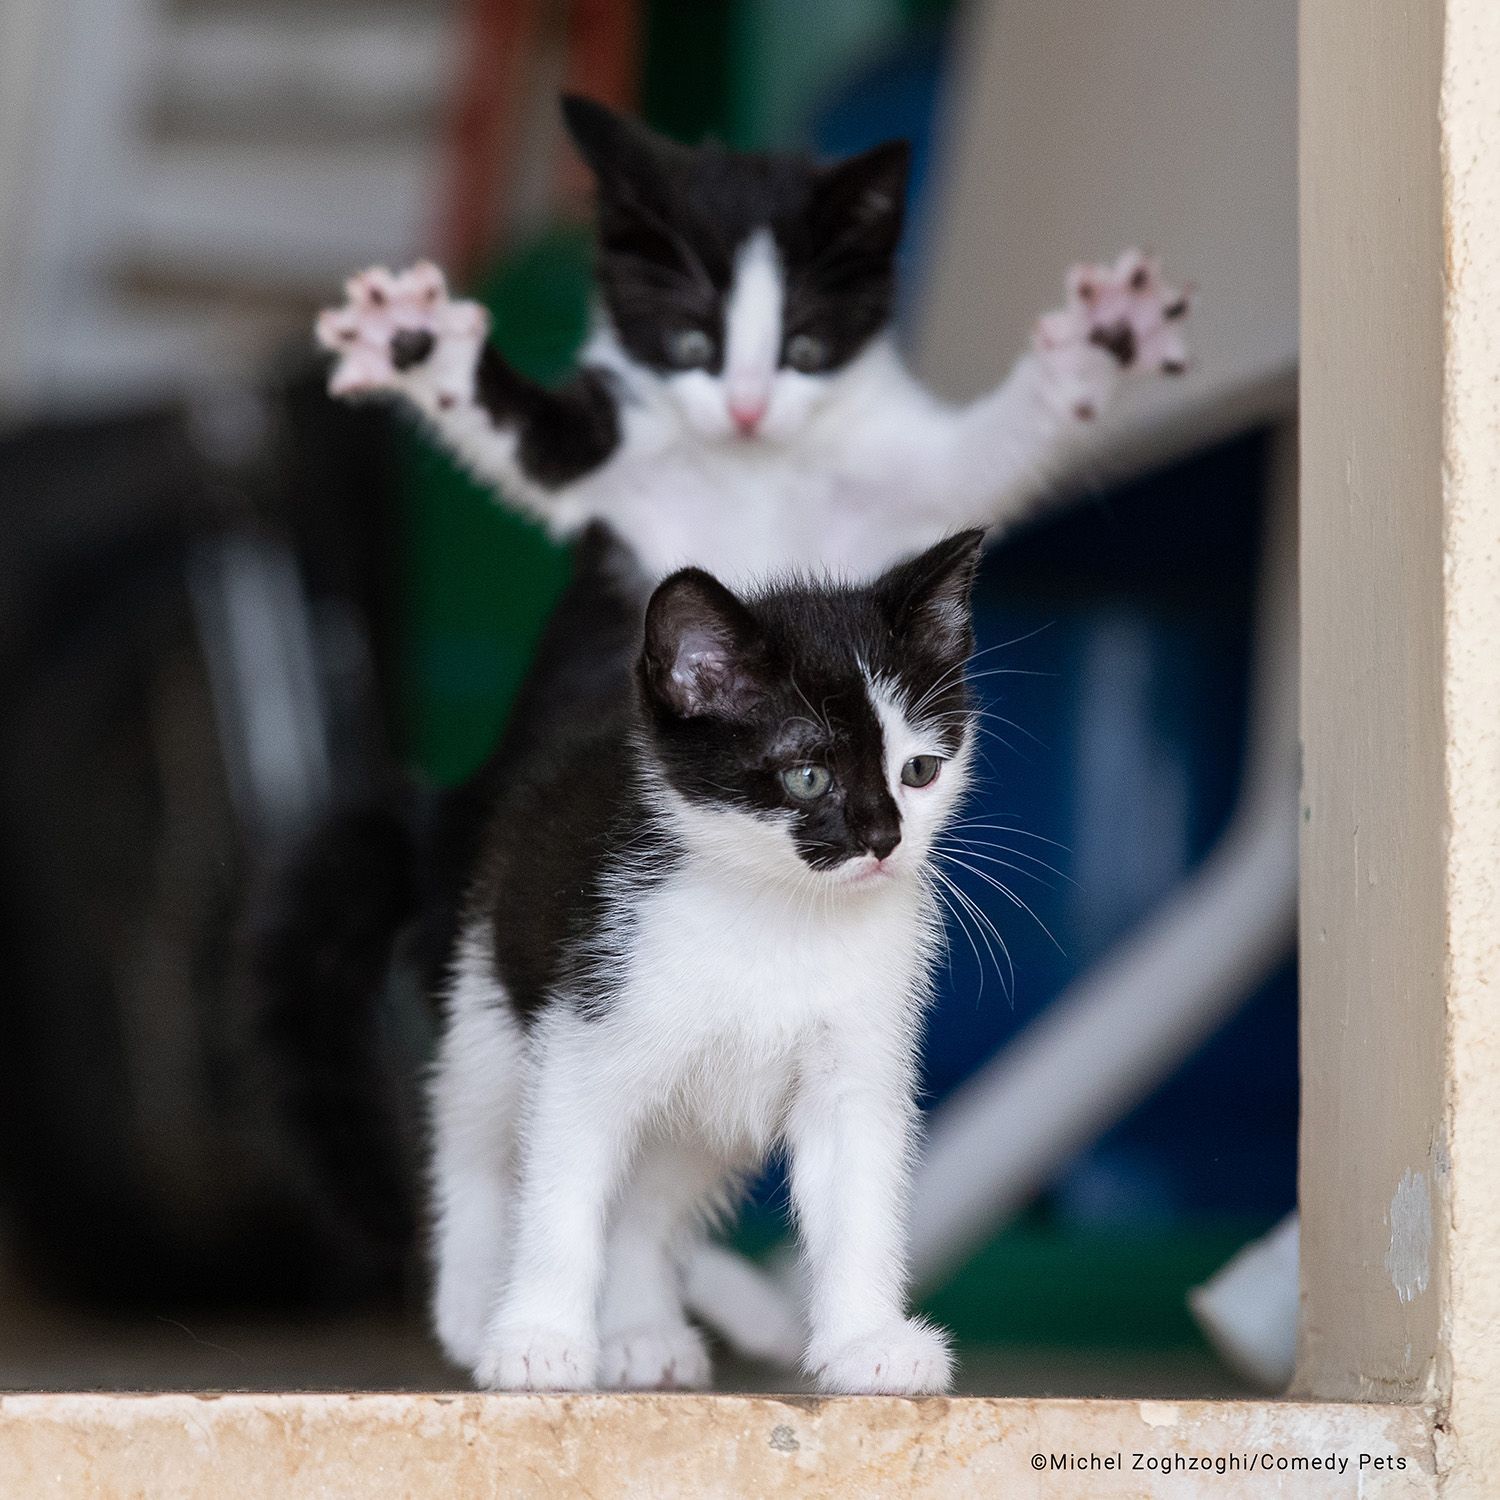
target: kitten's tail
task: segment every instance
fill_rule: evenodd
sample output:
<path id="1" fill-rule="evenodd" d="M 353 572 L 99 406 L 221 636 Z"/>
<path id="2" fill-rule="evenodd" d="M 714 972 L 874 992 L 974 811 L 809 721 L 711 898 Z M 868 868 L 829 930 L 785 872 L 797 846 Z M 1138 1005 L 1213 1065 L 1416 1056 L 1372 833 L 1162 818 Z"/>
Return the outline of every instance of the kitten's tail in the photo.
<path id="1" fill-rule="evenodd" d="M 796 1368 L 805 1338 L 795 1299 L 784 1282 L 735 1252 L 707 1241 L 694 1246 L 685 1263 L 684 1299 L 690 1311 L 727 1340 L 740 1354 L 786 1368 Z"/>
<path id="2" fill-rule="evenodd" d="M 243 949 L 258 1110 L 267 1113 L 287 1168 L 311 1208 L 345 1237 L 396 1266 L 404 1261 L 418 1237 L 418 1181 L 409 1079 L 414 1071 L 393 1028 L 381 1022 L 397 938 L 420 912 L 420 841 L 416 798 L 396 793 L 344 809 L 327 818 L 260 887 Z"/>

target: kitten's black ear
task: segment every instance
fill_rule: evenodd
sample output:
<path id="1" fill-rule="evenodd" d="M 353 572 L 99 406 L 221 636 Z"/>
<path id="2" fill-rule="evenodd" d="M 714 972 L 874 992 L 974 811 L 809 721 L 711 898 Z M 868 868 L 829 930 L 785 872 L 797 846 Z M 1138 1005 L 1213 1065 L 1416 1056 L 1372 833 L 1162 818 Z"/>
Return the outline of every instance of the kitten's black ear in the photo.
<path id="1" fill-rule="evenodd" d="M 678 718 L 714 717 L 729 719 L 743 718 L 763 695 L 766 652 L 757 624 L 742 602 L 713 576 L 700 569 L 685 569 L 668 577 L 654 592 L 647 606 L 641 674 L 646 693 L 656 704 Z"/>
<path id="2" fill-rule="evenodd" d="M 567 129 L 583 159 L 593 171 L 602 191 L 608 192 L 624 184 L 639 185 L 658 176 L 662 167 L 684 152 L 682 147 L 638 123 L 582 95 L 564 94 L 561 100 L 561 111 Z"/>
<path id="3" fill-rule="evenodd" d="M 913 559 L 890 568 L 873 586 L 898 636 L 912 646 L 941 659 L 959 661 L 970 655 L 973 643 L 970 613 L 970 597 L 985 534 L 980 528 L 952 535 Z"/>
<path id="4" fill-rule="evenodd" d="M 818 206 L 827 234 L 860 232 L 894 248 L 901 231 L 912 148 L 906 140 L 892 140 L 826 168 L 818 189 Z"/>

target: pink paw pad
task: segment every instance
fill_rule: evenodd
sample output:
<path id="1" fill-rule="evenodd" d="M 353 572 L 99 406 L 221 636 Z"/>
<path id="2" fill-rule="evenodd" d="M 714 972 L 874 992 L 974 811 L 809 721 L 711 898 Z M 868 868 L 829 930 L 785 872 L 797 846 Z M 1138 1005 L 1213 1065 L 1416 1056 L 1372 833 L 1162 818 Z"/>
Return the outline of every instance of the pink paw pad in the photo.
<path id="1" fill-rule="evenodd" d="M 320 313 L 315 326 L 318 343 L 339 356 L 330 375 L 329 393 L 340 396 L 401 388 L 406 373 L 434 365 L 434 350 L 464 346 L 472 352 L 487 332 L 487 315 L 476 303 L 450 300 L 444 276 L 439 268 L 425 260 L 398 274 L 379 266 L 357 274 L 347 282 L 344 306 Z"/>
<path id="2" fill-rule="evenodd" d="M 1040 318 L 1032 341 L 1037 351 L 1054 363 L 1064 363 L 1090 349 L 1103 350 L 1118 369 L 1155 374 L 1180 374 L 1186 370 L 1189 357 L 1181 328 L 1190 310 L 1190 292 L 1169 286 L 1163 279 L 1159 260 L 1138 250 L 1128 250 L 1112 265 L 1077 265 L 1068 273 L 1067 305 Z M 1076 414 L 1085 419 L 1095 414 L 1084 401 Z"/>

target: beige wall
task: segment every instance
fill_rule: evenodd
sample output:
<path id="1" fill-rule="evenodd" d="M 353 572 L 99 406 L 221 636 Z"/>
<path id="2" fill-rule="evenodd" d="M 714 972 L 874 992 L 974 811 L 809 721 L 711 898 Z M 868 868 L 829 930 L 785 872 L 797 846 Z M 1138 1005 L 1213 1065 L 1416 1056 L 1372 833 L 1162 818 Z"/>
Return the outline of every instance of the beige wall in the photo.
<path id="1" fill-rule="evenodd" d="M 1444 394 L 1444 708 L 1446 735 L 1446 1140 L 1451 1172 L 1445 1209 L 1448 1252 L 1445 1306 L 1451 1390 L 1437 1437 L 1452 1496 L 1492 1496 L 1500 1489 L 1500 7 L 1491 0 L 1449 0 L 1440 108 L 1442 118 L 1446 286 Z"/>

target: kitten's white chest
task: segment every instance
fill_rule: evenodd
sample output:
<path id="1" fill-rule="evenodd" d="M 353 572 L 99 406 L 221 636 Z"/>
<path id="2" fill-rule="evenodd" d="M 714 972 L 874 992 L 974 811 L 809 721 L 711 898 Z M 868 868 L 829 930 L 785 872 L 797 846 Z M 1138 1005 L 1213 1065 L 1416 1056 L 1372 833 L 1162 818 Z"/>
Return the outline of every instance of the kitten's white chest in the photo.
<path id="1" fill-rule="evenodd" d="M 673 1115 L 690 1120 L 730 1154 L 767 1150 L 780 1126 L 798 1072 L 819 1032 L 828 1027 L 888 1026 L 899 1032 L 908 1026 L 920 989 L 919 918 L 909 901 L 875 899 L 832 914 L 779 899 L 759 901 L 685 877 L 667 882 L 642 903 L 628 961 L 628 974 L 615 1002 L 621 1035 L 642 1039 L 643 1057 Z"/>
<path id="2" fill-rule="evenodd" d="M 685 875 L 668 881 L 641 904 L 619 1001 L 622 1015 L 661 1045 L 666 1038 L 681 1062 L 710 1055 L 726 1070 L 744 1073 L 791 1058 L 817 1028 L 905 1014 L 919 989 L 922 920 L 907 892 L 896 891 L 829 911 L 815 900 L 759 899 L 728 882 L 713 887 Z"/>
<path id="3" fill-rule="evenodd" d="M 709 1033 L 745 1029 L 761 1035 L 818 1024 L 869 998 L 902 993 L 913 971 L 921 924 L 913 893 L 896 885 L 858 899 L 830 900 L 827 892 L 760 894 L 728 879 L 709 885 L 688 874 L 672 879 L 648 899 L 640 915 L 631 963 L 653 1004 L 688 1009 L 677 1024 Z"/>
<path id="4" fill-rule="evenodd" d="M 790 568 L 823 570 L 844 565 L 856 528 L 839 524 L 849 489 L 824 467 L 755 459 L 685 446 L 648 458 L 625 454 L 600 479 L 597 511 L 631 544 L 649 573 L 659 578 L 684 565 L 703 566 L 732 586 Z"/>
<path id="5" fill-rule="evenodd" d="M 570 533 L 593 519 L 603 519 L 633 548 L 651 576 L 659 578 L 686 564 L 705 567 L 733 587 L 792 569 L 820 576 L 830 572 L 860 578 L 872 575 L 936 535 L 915 540 L 897 521 L 911 498 L 900 493 L 914 468 L 910 456 L 940 443 L 946 416 L 891 357 L 872 358 L 864 378 L 793 443 L 701 439 L 661 406 L 627 409 L 623 446 L 611 461 L 554 502 L 559 530 Z"/>

